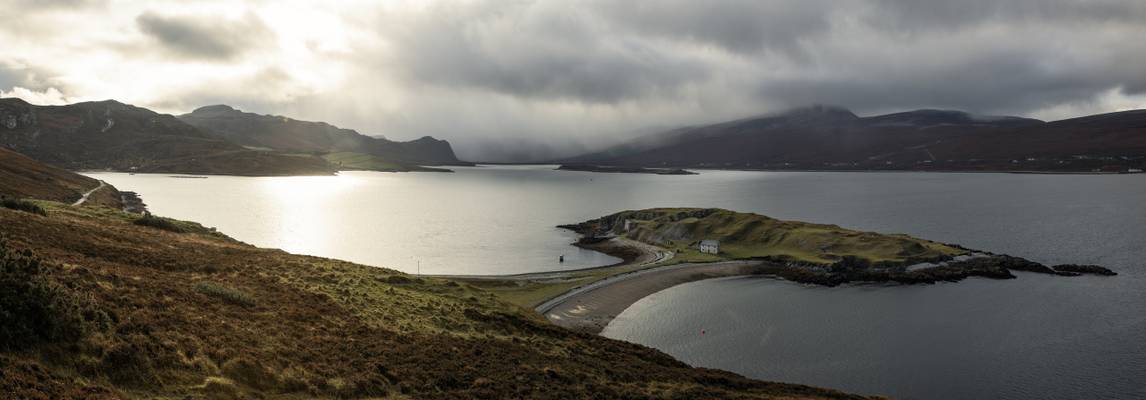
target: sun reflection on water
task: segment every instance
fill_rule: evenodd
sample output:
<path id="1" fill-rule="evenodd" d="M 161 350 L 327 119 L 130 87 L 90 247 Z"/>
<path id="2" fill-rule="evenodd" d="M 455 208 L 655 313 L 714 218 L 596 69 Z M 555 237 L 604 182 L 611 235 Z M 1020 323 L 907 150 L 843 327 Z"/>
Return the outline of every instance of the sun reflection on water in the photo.
<path id="1" fill-rule="evenodd" d="M 332 209 L 337 204 L 337 198 L 361 183 L 360 179 L 349 176 L 305 176 L 301 177 L 281 177 L 261 178 L 258 186 L 270 203 L 269 207 L 278 210 L 268 216 L 277 220 L 278 229 L 272 231 L 277 235 L 276 242 L 281 244 L 282 249 L 293 253 L 314 254 L 328 254 L 333 244 L 331 239 L 339 237 L 333 234 L 337 226 L 329 223 L 332 214 L 338 211 Z"/>

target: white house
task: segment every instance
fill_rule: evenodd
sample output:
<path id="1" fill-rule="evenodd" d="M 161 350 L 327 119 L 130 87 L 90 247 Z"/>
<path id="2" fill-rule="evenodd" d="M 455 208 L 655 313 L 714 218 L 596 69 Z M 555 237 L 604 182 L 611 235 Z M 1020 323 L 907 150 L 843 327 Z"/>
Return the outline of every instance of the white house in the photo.
<path id="1" fill-rule="evenodd" d="M 703 253 L 715 254 L 719 253 L 719 240 L 702 240 L 699 245 L 699 251 Z"/>

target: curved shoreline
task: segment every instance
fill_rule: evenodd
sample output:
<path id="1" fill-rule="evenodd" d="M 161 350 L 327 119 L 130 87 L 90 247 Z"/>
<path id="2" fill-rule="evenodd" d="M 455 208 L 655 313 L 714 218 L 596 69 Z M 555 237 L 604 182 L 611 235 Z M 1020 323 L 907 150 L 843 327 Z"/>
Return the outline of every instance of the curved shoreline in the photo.
<path id="1" fill-rule="evenodd" d="M 548 300 L 534 309 L 541 313 L 546 319 L 559 326 L 598 335 L 610 321 L 634 303 L 652 294 L 680 284 L 719 277 L 751 275 L 754 267 L 760 265 L 759 261 L 738 260 L 709 263 L 686 263 L 640 270 L 608 277 L 574 289 Z"/>

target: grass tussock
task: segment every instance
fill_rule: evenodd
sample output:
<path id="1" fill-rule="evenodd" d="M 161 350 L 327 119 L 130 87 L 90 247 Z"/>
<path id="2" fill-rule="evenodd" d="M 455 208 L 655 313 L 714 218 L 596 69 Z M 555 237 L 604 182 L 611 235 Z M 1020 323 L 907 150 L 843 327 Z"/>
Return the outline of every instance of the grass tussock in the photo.
<path id="1" fill-rule="evenodd" d="M 249 307 L 254 307 L 257 303 L 253 296 L 237 289 L 213 282 L 206 281 L 195 284 L 195 290 L 200 293 L 213 297 L 221 299 L 229 303 Z"/>
<path id="2" fill-rule="evenodd" d="M 187 229 L 185 229 L 173 220 L 166 218 L 154 216 L 150 214 L 147 214 L 133 221 L 134 225 L 146 226 L 176 233 L 185 233 Z"/>
<path id="3" fill-rule="evenodd" d="M 41 343 L 75 341 L 93 332 L 107 330 L 111 319 L 107 314 L 93 306 L 90 300 L 55 280 L 52 268 L 29 250 L 17 251 L 9 249 L 4 239 L 0 238 L 0 349 L 7 350 L 25 349 Z"/>
<path id="4" fill-rule="evenodd" d="M 33 202 L 25 200 L 10 198 L 0 199 L 0 206 L 5 208 L 37 214 L 43 216 L 47 216 L 47 212 L 37 204 Z"/>

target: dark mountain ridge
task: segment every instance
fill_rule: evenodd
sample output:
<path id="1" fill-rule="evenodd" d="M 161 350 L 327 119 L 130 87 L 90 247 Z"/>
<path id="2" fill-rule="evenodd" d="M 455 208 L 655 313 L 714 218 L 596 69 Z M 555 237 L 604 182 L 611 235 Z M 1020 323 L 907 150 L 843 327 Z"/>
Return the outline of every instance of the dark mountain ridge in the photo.
<path id="1" fill-rule="evenodd" d="M 1095 172 L 1124 172 L 1141 170 L 1146 154 L 1146 111 L 1129 111 L 1051 122 L 1012 116 L 979 116 L 960 111 L 927 109 L 861 118 L 845 108 L 817 105 L 784 113 L 701 126 L 681 128 L 641 138 L 626 144 L 559 162 L 605 165 L 655 167 L 846 170 L 964 170 Z"/>
<path id="2" fill-rule="evenodd" d="M 244 112 L 225 105 L 213 105 L 199 108 L 190 113 L 177 116 L 184 122 L 220 136 L 244 146 L 294 152 L 354 152 L 372 155 L 391 162 L 425 165 L 456 165 L 465 164 L 458 160 L 448 142 L 427 136 L 413 141 L 401 142 L 361 134 L 354 130 L 341 128 L 322 122 L 301 121 L 282 116 L 266 115 Z"/>
<path id="3" fill-rule="evenodd" d="M 37 106 L 16 98 L 0 98 L 0 145 L 21 153 L 39 161 L 72 170 L 94 169 L 123 171 L 249 175 L 300 175 L 329 174 L 335 171 L 330 164 L 318 157 L 289 155 L 251 150 L 230 142 L 221 137 L 184 123 L 175 117 L 111 100 L 79 103 L 61 106 Z"/>

